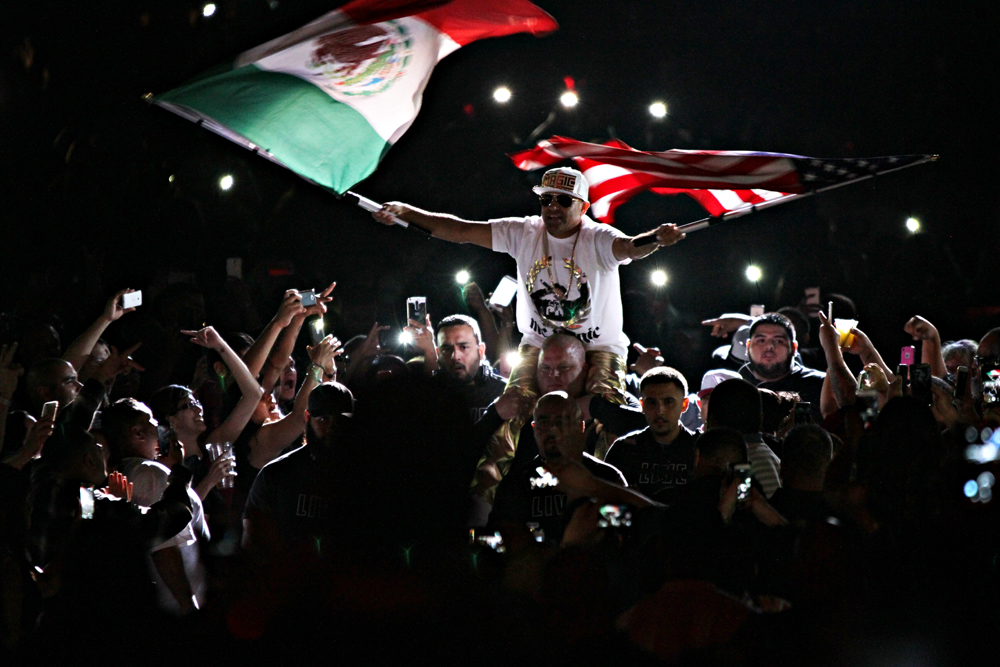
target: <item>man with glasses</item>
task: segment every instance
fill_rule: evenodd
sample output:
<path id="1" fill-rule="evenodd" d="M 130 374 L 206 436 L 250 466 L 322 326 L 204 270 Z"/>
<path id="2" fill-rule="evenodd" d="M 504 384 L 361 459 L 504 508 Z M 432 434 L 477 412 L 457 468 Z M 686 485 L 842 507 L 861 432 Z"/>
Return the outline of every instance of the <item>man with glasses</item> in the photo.
<path id="1" fill-rule="evenodd" d="M 517 320 L 523 344 L 534 348 L 534 359 L 543 340 L 554 332 L 567 333 L 580 339 L 588 349 L 618 355 L 622 361 L 622 372 L 629 342 L 622 330 L 622 310 L 618 266 L 649 255 L 659 247 L 672 245 L 685 236 L 673 224 L 666 224 L 636 237 L 630 237 L 613 227 L 595 222 L 587 216 L 589 186 L 582 173 L 572 168 L 557 168 L 545 172 L 541 185 L 532 188 L 539 195 L 540 215 L 475 222 L 444 214 L 427 212 L 399 202 L 389 203 L 372 215 L 382 224 L 393 225 L 393 215 L 428 230 L 435 237 L 459 243 L 471 243 L 513 256 L 517 262 L 518 285 Z M 646 237 L 655 237 L 655 243 L 638 246 L 633 242 Z"/>
<path id="2" fill-rule="evenodd" d="M 394 216 L 423 228 L 433 236 L 457 243 L 471 243 L 513 256 L 517 263 L 518 291 L 516 318 L 521 337 L 520 362 L 512 371 L 508 386 L 517 386 L 529 400 L 537 397 L 536 368 L 541 342 L 554 333 L 566 333 L 580 340 L 587 349 L 587 362 L 590 367 L 586 390 L 621 404 L 624 399 L 625 364 L 629 340 L 623 331 L 623 313 L 618 266 L 649 255 L 661 246 L 672 245 L 686 236 L 670 223 L 632 238 L 609 225 L 599 224 L 587 217 L 589 186 L 582 172 L 569 168 L 555 168 L 544 173 L 541 184 L 532 189 L 539 197 L 540 215 L 475 222 L 440 213 L 427 212 L 399 202 L 388 203 L 372 215 L 381 224 L 392 225 Z M 518 431 L 527 418 L 524 414 L 501 435 L 508 441 L 507 451 L 514 452 Z M 510 462 L 498 461 L 499 473 L 504 474 Z M 655 237 L 654 243 L 636 246 L 636 241 Z"/>

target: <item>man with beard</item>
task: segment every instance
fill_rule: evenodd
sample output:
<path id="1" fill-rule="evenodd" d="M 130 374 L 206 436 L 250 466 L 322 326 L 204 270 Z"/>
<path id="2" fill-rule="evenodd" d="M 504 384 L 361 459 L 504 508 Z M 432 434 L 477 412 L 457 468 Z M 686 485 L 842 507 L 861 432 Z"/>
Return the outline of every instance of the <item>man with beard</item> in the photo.
<path id="1" fill-rule="evenodd" d="M 640 385 L 642 411 L 648 424 L 647 428 L 616 440 L 604 460 L 621 471 L 631 487 L 651 498 L 658 492 L 685 486 L 693 478 L 694 468 L 696 434 L 681 425 L 681 416 L 688 406 L 687 383 L 681 372 L 666 366 L 652 369 L 643 375 Z"/>
<path id="2" fill-rule="evenodd" d="M 333 382 L 320 385 L 310 393 L 306 418 L 306 445 L 274 460 L 261 469 L 251 488 L 244 512 L 243 547 L 267 550 L 279 545 L 292 550 L 305 547 L 321 553 L 323 541 L 328 534 L 331 506 L 327 477 L 332 452 L 354 408 L 354 400 L 349 388 L 339 383 Z"/>
<path id="3" fill-rule="evenodd" d="M 436 349 L 438 360 L 438 377 L 456 388 L 466 399 L 474 421 L 482 417 L 489 405 L 502 394 L 506 385 L 506 380 L 494 372 L 491 366 L 483 362 L 486 352 L 486 345 L 482 340 L 478 323 L 470 317 L 456 314 L 446 317 L 439 323 L 436 336 Z"/>
<path id="4" fill-rule="evenodd" d="M 803 366 L 794 360 L 797 345 L 794 329 L 790 321 L 779 313 L 767 313 L 754 321 L 751 326 L 747 343 L 749 362 L 740 369 L 740 376 L 755 386 L 777 392 L 785 391 L 794 392 L 810 403 L 814 420 L 821 423 L 820 402 L 821 389 L 826 376 L 824 372 Z"/>

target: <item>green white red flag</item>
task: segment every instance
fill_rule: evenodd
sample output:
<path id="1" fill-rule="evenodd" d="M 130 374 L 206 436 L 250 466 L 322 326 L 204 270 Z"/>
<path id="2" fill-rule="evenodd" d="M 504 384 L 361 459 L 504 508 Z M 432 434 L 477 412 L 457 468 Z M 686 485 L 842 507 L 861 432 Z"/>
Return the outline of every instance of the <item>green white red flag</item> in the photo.
<path id="1" fill-rule="evenodd" d="M 388 149 L 407 131 L 420 109 L 422 93 L 437 62 L 460 47 L 478 39 L 527 32 L 540 36 L 558 29 L 553 17 L 526 0 L 355 0 L 293 32 L 241 54 L 229 69 L 213 72 L 152 99 L 153 103 L 195 122 L 282 165 L 308 179 L 341 194 L 373 172 Z"/>

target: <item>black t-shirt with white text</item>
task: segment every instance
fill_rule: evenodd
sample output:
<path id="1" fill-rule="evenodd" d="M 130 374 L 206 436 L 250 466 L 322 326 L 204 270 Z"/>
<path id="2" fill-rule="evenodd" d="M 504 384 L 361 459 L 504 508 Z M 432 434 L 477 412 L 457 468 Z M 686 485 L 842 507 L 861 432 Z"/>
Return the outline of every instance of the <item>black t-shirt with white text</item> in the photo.
<path id="1" fill-rule="evenodd" d="M 546 540 L 559 544 L 569 515 L 565 512 L 570 501 L 568 495 L 551 486 L 543 487 L 532 486 L 531 479 L 541 477 L 536 468 L 542 466 L 542 458 L 536 457 L 525 465 L 513 467 L 498 485 L 494 504 L 489 518 L 488 530 L 503 522 L 512 522 L 524 526 L 529 523 L 536 523 L 544 532 Z M 627 486 L 626 479 L 618 469 L 584 453 L 583 464 L 594 476 L 612 483 Z"/>
<path id="2" fill-rule="evenodd" d="M 657 442 L 649 428 L 629 434 L 615 441 L 605 458 L 606 462 L 620 470 L 627 480 L 630 487 L 651 498 L 665 489 L 676 489 L 689 483 L 693 478 L 695 450 L 697 434 L 681 426 L 681 431 L 672 443 L 664 445 Z"/>

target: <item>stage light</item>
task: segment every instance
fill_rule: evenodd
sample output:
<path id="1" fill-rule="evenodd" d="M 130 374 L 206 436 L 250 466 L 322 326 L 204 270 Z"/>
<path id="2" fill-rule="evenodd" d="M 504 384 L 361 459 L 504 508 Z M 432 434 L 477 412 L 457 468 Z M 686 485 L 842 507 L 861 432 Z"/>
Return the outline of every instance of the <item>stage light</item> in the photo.
<path id="1" fill-rule="evenodd" d="M 404 331 L 399 334 L 398 341 L 400 345 L 410 345 L 413 341 L 413 337 L 411 333 L 406 331 Z"/>
<path id="2" fill-rule="evenodd" d="M 577 105 L 579 99 L 576 93 L 572 91 L 567 91 L 562 94 L 560 98 L 560 102 L 563 106 L 567 108 L 571 108 Z"/>
<path id="3" fill-rule="evenodd" d="M 455 275 L 455 279 L 458 284 L 463 285 L 467 284 L 469 282 L 471 277 L 468 271 L 462 270 Z"/>
<path id="4" fill-rule="evenodd" d="M 920 229 L 920 223 L 918 219 L 911 217 L 905 221 L 906 229 L 912 233 L 917 233 Z"/>
<path id="5" fill-rule="evenodd" d="M 519 364 L 521 360 L 521 354 L 517 351 L 512 351 L 504 355 L 504 359 L 509 367 L 513 369 Z"/>
<path id="6" fill-rule="evenodd" d="M 312 322 L 312 326 L 314 330 L 317 334 L 322 334 L 324 331 L 324 321 L 321 317 L 316 319 Z"/>
<path id="7" fill-rule="evenodd" d="M 762 272 L 760 268 L 756 266 L 752 265 L 747 267 L 745 274 L 747 279 L 752 282 L 758 282 L 762 277 Z"/>
<path id="8" fill-rule="evenodd" d="M 649 113 L 655 118 L 660 119 L 664 118 L 667 114 L 667 109 L 666 105 L 662 102 L 657 101 L 653 103 L 649 106 Z"/>
<path id="9" fill-rule="evenodd" d="M 175 180 L 175 176 L 172 174 L 168 176 L 168 181 L 169 183 L 173 183 Z"/>
<path id="10" fill-rule="evenodd" d="M 658 287 L 662 287 L 666 285 L 668 281 L 668 277 L 665 271 L 661 270 L 656 270 L 651 273 L 651 281 L 654 285 Z"/>
<path id="11" fill-rule="evenodd" d="M 207 3 L 203 8 L 202 13 L 204 17 L 211 17 L 215 13 L 217 8 L 215 4 L 211 3 Z"/>
<path id="12" fill-rule="evenodd" d="M 511 91 L 506 87 L 501 86 L 496 89 L 493 93 L 493 97 L 495 101 L 502 104 L 507 102 L 511 99 L 512 95 Z"/>
<path id="13" fill-rule="evenodd" d="M 222 190 L 227 191 L 233 186 L 234 180 L 232 176 L 227 174 L 220 179 L 219 185 Z"/>

